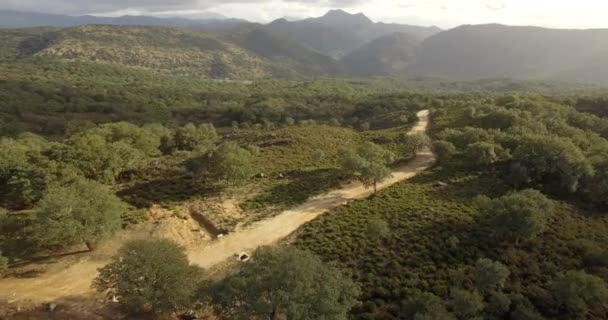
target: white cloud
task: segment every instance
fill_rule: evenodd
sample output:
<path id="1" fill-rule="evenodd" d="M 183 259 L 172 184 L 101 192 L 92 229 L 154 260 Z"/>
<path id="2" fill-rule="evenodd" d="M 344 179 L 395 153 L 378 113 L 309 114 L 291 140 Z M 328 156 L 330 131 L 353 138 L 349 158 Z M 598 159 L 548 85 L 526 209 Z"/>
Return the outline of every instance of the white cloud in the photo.
<path id="1" fill-rule="evenodd" d="M 442 27 L 451 27 L 462 24 L 499 23 L 517 25 L 535 25 L 566 28 L 608 28 L 608 20 L 604 17 L 608 9 L 608 1 L 603 0 L 427 0 L 0 0 L 0 9 L 12 9 L 72 14 L 103 13 L 117 14 L 126 12 L 133 14 L 150 14 L 156 12 L 199 12 L 210 10 L 228 16 L 263 22 L 286 16 L 293 17 L 319 16 L 333 8 L 343 8 L 351 12 L 363 12 L 374 20 L 381 21 L 428 25 L 438 25 Z"/>

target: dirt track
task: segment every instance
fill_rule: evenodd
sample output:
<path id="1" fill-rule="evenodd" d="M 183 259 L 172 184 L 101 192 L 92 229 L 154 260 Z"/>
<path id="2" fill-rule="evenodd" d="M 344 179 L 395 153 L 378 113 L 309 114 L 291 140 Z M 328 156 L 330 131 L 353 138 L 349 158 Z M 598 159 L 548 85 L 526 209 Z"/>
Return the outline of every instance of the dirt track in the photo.
<path id="1" fill-rule="evenodd" d="M 256 223 L 249 228 L 226 236 L 222 239 L 200 249 L 192 250 L 188 253 L 192 263 L 207 268 L 211 267 L 232 257 L 242 251 L 250 251 L 260 246 L 273 244 L 288 236 L 305 223 L 332 209 L 355 199 L 361 199 L 371 195 L 372 190 L 363 186 L 359 183 L 353 183 L 340 189 L 310 199 L 304 203 L 290 210 L 285 211 L 273 218 Z M 0 299 L 19 304 L 43 303 L 92 293 L 91 283 L 97 273 L 97 269 L 107 263 L 110 255 L 95 258 L 89 257 L 82 259 L 66 268 L 60 264 L 53 266 L 43 274 L 33 278 L 9 278 L 0 280 Z M 428 148 L 419 152 L 414 160 L 395 169 L 391 178 L 378 185 L 379 189 L 385 188 L 396 183 L 413 177 L 433 164 L 435 160 L 435 156 Z M 428 126 L 429 111 L 425 110 L 418 113 L 420 121 L 408 134 L 413 134 L 425 132 Z"/>
<path id="2" fill-rule="evenodd" d="M 260 246 L 273 244 L 289 235 L 298 229 L 301 225 L 314 219 L 320 215 L 351 200 L 368 197 L 373 191 L 359 183 L 353 183 L 340 189 L 310 199 L 304 203 L 290 210 L 285 211 L 275 217 L 259 222 L 244 230 L 230 234 L 208 246 L 189 252 L 189 256 L 192 263 L 208 268 L 229 258 L 242 251 L 250 251 Z M 380 190 L 399 182 L 413 177 L 433 164 L 435 160 L 433 153 L 427 148 L 417 153 L 416 158 L 394 170 L 392 177 L 377 186 Z M 424 133 L 428 126 L 429 111 L 425 110 L 418 113 L 420 120 L 416 126 L 410 130 L 409 134 Z"/>

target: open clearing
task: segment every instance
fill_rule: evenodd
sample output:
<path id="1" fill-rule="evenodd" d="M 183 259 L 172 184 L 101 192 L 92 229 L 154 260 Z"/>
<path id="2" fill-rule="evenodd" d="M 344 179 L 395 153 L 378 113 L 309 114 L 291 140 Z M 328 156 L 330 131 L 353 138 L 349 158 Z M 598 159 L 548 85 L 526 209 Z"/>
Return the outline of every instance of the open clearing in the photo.
<path id="1" fill-rule="evenodd" d="M 310 199 L 304 203 L 290 210 L 285 211 L 274 217 L 254 224 L 248 228 L 225 236 L 220 240 L 202 248 L 190 249 L 188 253 L 191 263 L 199 265 L 205 268 L 209 268 L 228 259 L 241 252 L 248 252 L 260 246 L 273 244 L 288 236 L 305 223 L 334 208 L 356 199 L 360 199 L 370 196 L 373 190 L 358 183 L 352 183 L 339 189 Z M 67 300 L 76 296 L 81 296 L 93 293 L 91 283 L 97 274 L 97 270 L 108 262 L 113 252 L 105 252 L 101 254 L 96 254 L 82 258 L 67 267 L 61 263 L 52 266 L 44 273 L 32 278 L 8 278 L 0 280 L 0 299 L 13 304 L 24 305 Z M 401 181 L 407 180 L 428 168 L 435 162 L 435 156 L 430 149 L 426 148 L 416 153 L 416 158 L 409 162 L 396 168 L 393 172 L 392 177 L 378 185 L 378 189 L 382 189 Z M 410 130 L 409 134 L 423 133 L 427 130 L 429 119 L 429 111 L 425 110 L 418 113 L 419 121 L 417 125 Z"/>

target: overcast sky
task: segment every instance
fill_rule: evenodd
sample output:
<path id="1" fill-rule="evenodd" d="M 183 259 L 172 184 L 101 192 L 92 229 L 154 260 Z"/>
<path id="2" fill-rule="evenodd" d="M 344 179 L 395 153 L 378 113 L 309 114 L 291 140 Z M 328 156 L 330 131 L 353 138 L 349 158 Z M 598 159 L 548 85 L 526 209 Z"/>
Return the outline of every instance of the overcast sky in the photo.
<path id="1" fill-rule="evenodd" d="M 329 9 L 341 8 L 352 13 L 363 12 L 374 21 L 393 22 L 424 25 L 437 25 L 444 28 L 453 27 L 462 24 L 474 24 L 494 22 L 515 25 L 536 25 L 550 27 L 573 28 L 608 28 L 608 20 L 606 16 L 608 9 L 608 0 L 141 0 L 0 0 L 0 9 L 9 9 L 77 15 L 82 14 L 96 14 L 107 15 L 140 14 L 166 16 L 176 16 L 180 15 L 192 17 L 207 11 L 219 13 L 229 17 L 240 18 L 260 22 L 267 22 L 281 17 L 298 18 L 323 15 Z"/>

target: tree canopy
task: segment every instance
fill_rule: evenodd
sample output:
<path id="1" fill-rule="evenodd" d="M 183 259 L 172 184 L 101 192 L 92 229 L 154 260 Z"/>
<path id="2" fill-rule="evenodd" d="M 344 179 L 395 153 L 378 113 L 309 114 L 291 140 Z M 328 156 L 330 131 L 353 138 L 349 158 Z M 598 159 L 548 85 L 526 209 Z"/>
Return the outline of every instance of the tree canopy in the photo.
<path id="1" fill-rule="evenodd" d="M 381 182 L 391 176 L 391 170 L 387 165 L 393 161 L 395 155 L 378 145 L 371 142 L 367 142 L 361 146 L 356 150 L 343 150 L 341 156 L 341 163 L 343 170 L 355 176 L 367 186 L 373 186 L 376 193 L 377 183 Z"/>
<path id="2" fill-rule="evenodd" d="M 121 228 L 121 215 L 127 211 L 127 205 L 109 191 L 107 187 L 92 181 L 81 179 L 77 179 L 65 186 L 53 186 L 47 190 L 36 208 L 36 217 L 32 227 L 33 235 L 41 246 L 66 246 L 79 243 L 85 243 L 92 250 L 97 243 L 105 239 Z"/>
<path id="3" fill-rule="evenodd" d="M 238 273 L 228 278 L 215 291 L 215 301 L 223 307 L 222 311 L 234 318 L 248 317 L 252 316 L 268 319 L 280 319 L 284 317 L 291 320 L 318 319 L 347 319 L 348 312 L 356 302 L 359 292 L 358 288 L 351 279 L 334 266 L 323 263 L 319 258 L 308 252 L 291 247 L 262 247 L 257 250 L 251 261 L 244 265 Z"/>
<path id="4" fill-rule="evenodd" d="M 196 291 L 202 283 L 202 269 L 190 265 L 184 250 L 172 241 L 163 239 L 153 239 L 151 240 L 133 240 L 125 244 L 113 258 L 109 264 L 99 270 L 99 274 L 93 284 L 97 290 L 117 299 L 121 305 L 131 312 L 150 312 L 157 314 L 181 310 L 190 306 L 194 301 Z"/>
<path id="5" fill-rule="evenodd" d="M 494 199 L 490 199 L 486 197 L 480 197 L 476 199 L 476 206 L 491 225 L 495 233 L 501 238 L 505 238 L 513 240 L 517 243 L 520 239 L 531 239 L 545 230 L 547 219 L 554 209 L 556 205 L 549 199 L 537 190 L 528 189 L 527 190 L 512 192 L 499 198 Z"/>

